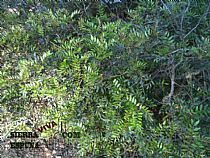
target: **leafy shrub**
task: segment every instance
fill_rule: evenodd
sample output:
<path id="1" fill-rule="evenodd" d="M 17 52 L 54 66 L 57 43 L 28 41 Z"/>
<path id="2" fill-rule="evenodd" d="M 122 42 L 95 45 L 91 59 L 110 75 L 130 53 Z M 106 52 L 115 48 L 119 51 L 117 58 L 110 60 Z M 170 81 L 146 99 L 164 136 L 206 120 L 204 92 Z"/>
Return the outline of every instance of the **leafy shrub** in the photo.
<path id="1" fill-rule="evenodd" d="M 1 7 L 2 26 L 0 27 L 1 69 L 0 81 L 1 85 L 1 108 L 4 112 L 3 120 L 9 119 L 11 121 L 24 117 L 32 121 L 33 127 L 26 124 L 17 127 L 18 129 L 31 130 L 49 120 L 64 121 L 74 128 L 81 132 L 81 138 L 76 140 L 70 140 L 77 149 L 77 157 L 205 157 L 209 155 L 208 145 L 209 135 L 208 129 L 210 84 L 209 74 L 210 70 L 209 53 L 208 21 L 209 5 L 206 1 L 199 2 L 193 1 L 172 1 L 159 3 L 154 1 L 140 1 L 135 9 L 131 9 L 126 12 L 133 18 L 127 19 L 117 17 L 113 21 L 113 16 L 118 16 L 108 12 L 104 7 L 96 3 L 92 10 L 81 9 L 83 3 L 77 2 L 73 11 L 69 6 L 71 2 L 60 1 L 61 5 L 50 1 L 42 2 L 34 1 L 19 5 L 7 7 L 12 1 L 5 1 Z M 4 126 L 5 131 L 14 130 L 15 127 Z M 49 137 L 55 130 L 41 136 Z M 96 7 L 98 12 L 91 14 Z M 84 7 L 88 4 L 84 2 Z"/>

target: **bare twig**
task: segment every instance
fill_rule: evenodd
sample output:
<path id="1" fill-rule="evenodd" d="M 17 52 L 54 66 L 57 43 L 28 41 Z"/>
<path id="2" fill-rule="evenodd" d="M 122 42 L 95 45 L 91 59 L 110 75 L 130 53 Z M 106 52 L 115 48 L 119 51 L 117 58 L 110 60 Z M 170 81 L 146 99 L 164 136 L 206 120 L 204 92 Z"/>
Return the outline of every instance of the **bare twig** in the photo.
<path id="1" fill-rule="evenodd" d="M 184 51 L 189 50 L 191 49 L 184 48 L 180 48 L 176 50 L 175 50 L 168 54 L 168 56 L 174 55 L 180 51 Z"/>
<path id="2" fill-rule="evenodd" d="M 166 9 L 167 9 L 170 14 L 172 14 L 172 13 L 168 7 L 163 1 L 164 0 L 161 0 L 161 2 Z"/>
<path id="3" fill-rule="evenodd" d="M 184 18 L 186 14 L 189 9 L 191 2 L 191 0 L 189 0 L 188 3 L 188 5 L 185 10 L 183 14 L 182 14 L 180 26 L 181 28 L 181 33 L 183 30 L 183 24 Z"/>
<path id="4" fill-rule="evenodd" d="M 168 100 L 169 98 L 168 102 L 171 103 L 171 98 L 172 98 L 174 94 L 175 80 L 175 65 L 172 65 L 171 76 L 171 88 L 170 92 L 168 96 Z"/>
<path id="5" fill-rule="evenodd" d="M 174 51 L 173 51 L 170 53 L 169 54 L 170 56 L 175 54 L 180 51 L 185 50 L 183 49 L 178 49 Z"/>
<path id="6" fill-rule="evenodd" d="M 209 12 L 210 4 L 210 0 L 206 11 L 200 18 L 198 22 L 195 27 L 190 30 L 184 37 L 183 39 L 184 39 L 188 36 L 200 25 L 201 21 Z"/>
<path id="7" fill-rule="evenodd" d="M 170 53 L 169 52 L 170 57 L 172 57 L 170 61 L 169 60 L 169 64 L 170 64 L 172 65 L 171 70 L 171 74 L 170 78 L 171 80 L 171 84 L 170 93 L 166 96 L 163 98 L 163 103 L 171 104 L 172 97 L 174 96 L 175 84 L 176 84 L 175 81 L 175 72 L 177 67 L 182 63 L 183 59 L 181 59 L 176 65 L 174 61 L 174 57 L 173 55 L 178 52 L 180 51 L 187 50 L 185 49 L 178 49 L 174 51 Z"/>
<path id="8" fill-rule="evenodd" d="M 83 6 L 85 14 L 87 15 L 87 10 L 90 6 L 91 4 L 92 3 L 88 4 L 87 8 L 83 2 Z"/>

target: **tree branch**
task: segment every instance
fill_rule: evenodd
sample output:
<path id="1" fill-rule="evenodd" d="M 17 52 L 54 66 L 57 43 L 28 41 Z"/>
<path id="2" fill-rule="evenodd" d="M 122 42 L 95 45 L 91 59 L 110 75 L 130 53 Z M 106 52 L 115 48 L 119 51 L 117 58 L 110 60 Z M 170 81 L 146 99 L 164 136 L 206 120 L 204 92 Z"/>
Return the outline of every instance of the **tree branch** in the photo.
<path id="1" fill-rule="evenodd" d="M 171 76 L 171 88 L 170 92 L 168 96 L 168 102 L 171 103 L 171 98 L 172 98 L 174 94 L 175 80 L 175 65 L 172 65 Z"/>
<path id="2" fill-rule="evenodd" d="M 180 29 L 182 33 L 183 29 L 183 24 L 184 18 L 186 14 L 189 9 L 191 2 L 191 0 L 189 0 L 188 3 L 188 5 L 185 10 L 183 14 L 182 15 L 180 25 L 181 29 Z"/>
<path id="3" fill-rule="evenodd" d="M 193 28 L 185 35 L 183 39 L 184 39 L 192 33 L 200 24 L 202 19 L 208 14 L 210 5 L 210 0 L 206 11 L 200 18 L 198 22 L 194 28 Z"/>
<path id="4" fill-rule="evenodd" d="M 166 9 L 167 9 L 170 14 L 172 14 L 172 13 L 168 7 L 163 1 L 164 0 L 161 0 L 161 2 Z"/>

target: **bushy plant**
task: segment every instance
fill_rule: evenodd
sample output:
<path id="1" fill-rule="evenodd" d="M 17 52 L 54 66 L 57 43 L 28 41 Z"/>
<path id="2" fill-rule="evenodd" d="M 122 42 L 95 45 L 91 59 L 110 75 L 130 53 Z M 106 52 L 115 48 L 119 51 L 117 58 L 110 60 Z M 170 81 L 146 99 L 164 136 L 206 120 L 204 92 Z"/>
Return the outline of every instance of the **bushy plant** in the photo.
<path id="1" fill-rule="evenodd" d="M 88 8 L 88 3 L 74 2 L 74 9 L 69 7 L 73 2 L 61 1 L 57 3 L 50 1 L 29 1 L 25 3 L 20 1 L 15 5 L 10 0 L 1 4 L 0 14 L 2 18 L 0 30 L 1 68 L 0 78 L 1 90 L 0 102 L 2 123 L 17 120 L 23 117 L 27 118 L 34 126 L 26 123 L 19 126 L 2 126 L 3 131 L 20 130 L 33 130 L 38 126 L 49 120 L 62 121 L 66 122 L 81 133 L 81 137 L 77 139 L 69 139 L 77 150 L 77 157 L 206 157 L 210 155 L 208 147 L 209 136 L 208 125 L 209 120 L 210 78 L 210 62 L 208 29 L 209 5 L 206 1 L 160 1 L 139 1 L 137 6 L 125 11 L 131 18 L 121 17 L 98 3 L 91 4 L 92 8 Z M 49 137 L 56 131 L 52 131 L 41 136 Z"/>

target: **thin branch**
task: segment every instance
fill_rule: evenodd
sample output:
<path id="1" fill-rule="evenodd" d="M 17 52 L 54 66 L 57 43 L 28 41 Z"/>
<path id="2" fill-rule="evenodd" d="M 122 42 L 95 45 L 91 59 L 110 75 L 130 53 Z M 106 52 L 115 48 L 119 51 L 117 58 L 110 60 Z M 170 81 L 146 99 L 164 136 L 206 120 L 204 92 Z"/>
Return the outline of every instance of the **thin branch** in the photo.
<path id="1" fill-rule="evenodd" d="M 168 56 L 174 55 L 175 54 L 179 52 L 180 51 L 182 51 L 191 50 L 186 48 L 182 49 L 184 48 L 180 48 L 176 50 L 175 50 L 168 54 Z"/>
<path id="2" fill-rule="evenodd" d="M 161 0 L 161 2 L 168 11 L 171 15 L 172 13 L 168 7 L 163 1 L 164 0 Z"/>
<path id="3" fill-rule="evenodd" d="M 200 24 L 202 19 L 208 14 L 210 5 L 210 0 L 206 11 L 200 18 L 198 22 L 194 28 L 193 28 L 185 35 L 183 39 L 184 39 L 192 33 Z"/>
<path id="4" fill-rule="evenodd" d="M 171 77 L 171 89 L 169 94 L 168 97 L 169 101 L 168 99 L 169 103 L 171 103 L 171 98 L 172 98 L 174 94 L 175 80 L 175 65 L 172 66 Z"/>
<path id="5" fill-rule="evenodd" d="M 92 3 L 88 4 L 87 8 L 83 2 L 83 8 L 86 16 L 87 14 L 87 10 L 90 6 L 91 4 Z"/>
<path id="6" fill-rule="evenodd" d="M 184 18 L 186 14 L 189 9 L 191 2 L 191 0 L 189 0 L 188 3 L 188 5 L 185 10 L 183 14 L 182 13 L 181 21 L 180 26 L 181 24 L 180 28 L 181 26 L 181 33 L 183 30 L 183 24 Z"/>
<path id="7" fill-rule="evenodd" d="M 180 51 L 185 50 L 183 49 L 178 49 L 176 50 L 171 52 L 169 55 L 173 55 Z"/>

